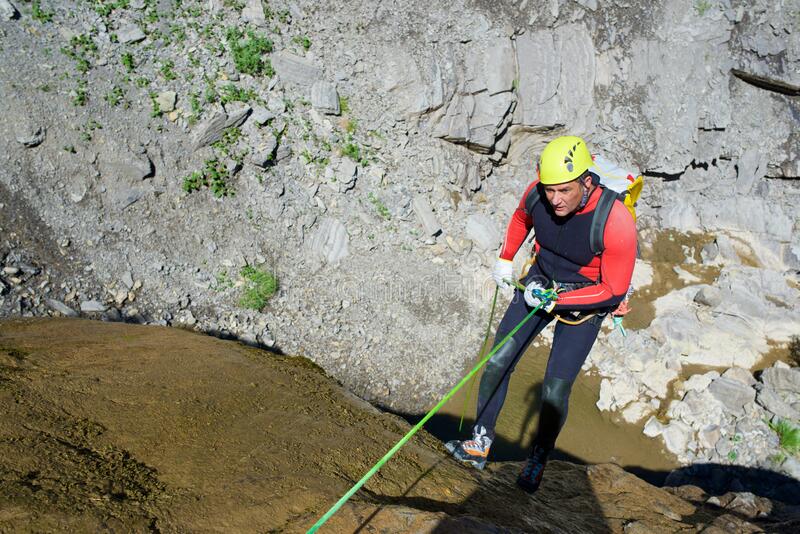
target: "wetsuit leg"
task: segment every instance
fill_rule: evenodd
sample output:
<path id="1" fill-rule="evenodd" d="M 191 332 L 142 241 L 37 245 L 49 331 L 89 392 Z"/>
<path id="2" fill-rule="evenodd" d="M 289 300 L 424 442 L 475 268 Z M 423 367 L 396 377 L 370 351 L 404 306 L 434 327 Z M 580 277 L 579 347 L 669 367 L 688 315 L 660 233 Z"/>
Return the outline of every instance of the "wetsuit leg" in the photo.
<path id="1" fill-rule="evenodd" d="M 596 316 L 592 319 L 579 325 L 569 325 L 559 322 L 555 327 L 553 343 L 543 382 L 542 404 L 537 432 L 534 441 L 534 450 L 538 447 L 547 454 L 554 448 L 557 437 L 567 418 L 569 399 L 571 388 L 596 339 L 604 316 Z"/>
<path id="2" fill-rule="evenodd" d="M 494 354 L 485 367 L 479 386 L 476 427 L 484 426 L 489 437 L 494 439 L 494 430 L 498 416 L 505 399 L 511 374 L 520 358 L 530 343 L 553 318 L 545 312 L 539 312 L 526 323 Z M 515 327 L 520 323 L 531 310 L 524 301 L 522 292 L 517 290 L 498 328 L 495 338 L 495 343 L 499 343 Z"/>

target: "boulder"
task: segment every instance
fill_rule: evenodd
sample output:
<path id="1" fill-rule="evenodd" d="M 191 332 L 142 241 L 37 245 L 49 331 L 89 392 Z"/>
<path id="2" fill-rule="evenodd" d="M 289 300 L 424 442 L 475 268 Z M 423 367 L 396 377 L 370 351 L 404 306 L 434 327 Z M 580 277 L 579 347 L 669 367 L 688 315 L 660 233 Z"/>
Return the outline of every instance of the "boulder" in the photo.
<path id="1" fill-rule="evenodd" d="M 14 5 L 8 0 L 0 0 L 0 20 L 8 21 L 19 17 L 19 13 L 16 9 Z"/>
<path id="2" fill-rule="evenodd" d="M 800 423 L 800 413 L 796 410 L 788 403 L 784 401 L 776 391 L 768 387 L 764 387 L 757 393 L 757 401 L 759 405 L 779 418 Z"/>
<path id="3" fill-rule="evenodd" d="M 264 7 L 261 0 L 245 0 L 241 13 L 242 18 L 247 22 L 256 26 L 263 27 L 267 26 L 267 21 L 264 10 Z"/>
<path id="4" fill-rule="evenodd" d="M 501 237 L 496 225 L 490 218 L 482 214 L 475 214 L 468 216 L 466 223 L 466 235 L 471 240 L 480 248 L 487 251 L 496 249 L 500 243 Z"/>
<path id="5" fill-rule="evenodd" d="M 156 102 L 158 103 L 160 111 L 167 113 L 171 112 L 175 109 L 175 105 L 177 100 L 177 95 L 175 91 L 165 91 L 158 94 L 156 98 Z"/>
<path id="6" fill-rule="evenodd" d="M 696 303 L 713 308 L 722 303 L 722 295 L 720 290 L 712 286 L 704 286 L 695 294 L 694 301 Z"/>
<path id="7" fill-rule="evenodd" d="M 319 226 L 316 231 L 311 240 L 310 245 L 312 253 L 316 258 L 325 263 L 332 264 L 336 264 L 348 255 L 348 249 L 349 239 L 346 228 L 339 220 L 330 218 L 325 218 L 320 221 Z"/>
<path id="8" fill-rule="evenodd" d="M 138 25 L 129 23 L 123 23 L 116 32 L 117 38 L 121 44 L 127 44 L 139 42 L 145 39 L 146 35 Z"/>
<path id="9" fill-rule="evenodd" d="M 727 378 L 721 377 L 714 380 L 710 385 L 708 390 L 714 398 L 721 402 L 728 412 L 738 415 L 744 415 L 744 405 L 755 400 L 756 392 L 753 388 L 745 385 L 738 381 Z"/>
<path id="10" fill-rule="evenodd" d="M 310 99 L 313 107 L 326 114 L 339 115 L 341 111 L 340 110 L 339 96 L 335 85 L 331 83 L 323 81 L 317 81 L 312 85 Z"/>
<path id="11" fill-rule="evenodd" d="M 761 380 L 766 386 L 775 390 L 784 391 L 800 395 L 800 368 L 786 368 L 772 367 L 763 371 L 761 375 Z"/>
<path id="12" fill-rule="evenodd" d="M 147 154 L 138 154 L 123 148 L 119 147 L 117 149 L 102 151 L 99 156 L 98 166 L 102 178 L 132 185 L 154 175 L 155 170 L 152 162 Z"/>
<path id="13" fill-rule="evenodd" d="M 272 64 L 276 72 L 282 81 L 309 88 L 322 77 L 322 69 L 310 60 L 286 51 L 281 51 L 272 55 Z"/>
<path id="14" fill-rule="evenodd" d="M 441 225 L 434 214 L 426 197 L 422 195 L 416 195 L 412 201 L 412 206 L 415 213 L 427 236 L 434 236 L 440 234 L 442 229 Z"/>
<path id="15" fill-rule="evenodd" d="M 65 316 L 70 317 L 74 317 L 78 315 L 74 310 L 62 302 L 48 297 L 45 301 L 48 306 L 53 310 Z"/>
<path id="16" fill-rule="evenodd" d="M 666 447 L 668 451 L 676 455 L 680 455 L 685 453 L 688 443 L 692 436 L 693 432 L 691 427 L 680 421 L 672 421 L 666 425 L 660 435 L 663 439 Z"/>

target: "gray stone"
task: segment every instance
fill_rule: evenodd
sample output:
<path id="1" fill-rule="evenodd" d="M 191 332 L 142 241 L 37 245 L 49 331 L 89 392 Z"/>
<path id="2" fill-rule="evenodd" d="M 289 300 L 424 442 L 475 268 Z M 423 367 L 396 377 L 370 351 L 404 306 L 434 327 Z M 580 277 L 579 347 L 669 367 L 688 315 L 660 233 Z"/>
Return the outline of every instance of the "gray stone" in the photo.
<path id="1" fill-rule="evenodd" d="M 129 289 L 133 289 L 134 282 L 131 271 L 126 271 L 122 273 L 121 280 L 124 285 Z"/>
<path id="2" fill-rule="evenodd" d="M 712 242 L 707 244 L 702 248 L 701 253 L 701 258 L 704 263 L 711 263 L 716 259 L 719 254 L 719 248 L 716 242 Z"/>
<path id="3" fill-rule="evenodd" d="M 722 303 L 722 295 L 720 290 L 712 286 L 703 286 L 697 293 L 694 298 L 694 301 L 699 304 L 713 308 Z"/>
<path id="4" fill-rule="evenodd" d="M 87 301 L 82 301 L 80 304 L 80 308 L 82 312 L 87 312 L 91 313 L 96 312 L 104 312 L 107 310 L 107 306 L 101 302 L 96 300 L 89 300 Z"/>
<path id="5" fill-rule="evenodd" d="M 54 299 L 47 298 L 45 301 L 48 306 L 53 310 L 59 313 L 64 316 L 69 317 L 74 317 L 78 315 L 74 310 L 62 302 Z"/>
<path id="6" fill-rule="evenodd" d="M 133 184 L 141 181 L 146 178 L 153 176 L 154 172 L 154 167 L 151 160 L 147 154 L 135 154 L 129 151 L 120 149 L 101 151 L 99 159 L 99 168 L 102 178 L 117 181 L 122 181 L 129 184 Z"/>
<path id="7" fill-rule="evenodd" d="M 264 7 L 261 0 L 245 0 L 245 5 L 241 12 L 242 18 L 247 22 L 262 27 L 267 25 L 267 20 L 264 11 Z"/>
<path id="8" fill-rule="evenodd" d="M 127 44 L 138 42 L 145 39 L 146 35 L 138 25 L 128 23 L 128 24 L 123 25 L 115 32 L 120 43 Z"/>
<path id="9" fill-rule="evenodd" d="M 339 95 L 334 84 L 320 80 L 314 83 L 311 88 L 310 100 L 313 107 L 326 114 L 339 115 L 340 111 Z"/>
<path id="10" fill-rule="evenodd" d="M 252 120 L 256 122 L 260 126 L 262 126 L 276 117 L 271 111 L 266 108 L 262 106 L 255 106 L 253 109 Z"/>
<path id="11" fill-rule="evenodd" d="M 174 111 L 177 99 L 177 95 L 175 91 L 164 91 L 157 95 L 156 102 L 158 103 L 160 111 L 167 113 Z"/>
<path id="12" fill-rule="evenodd" d="M 656 437 L 662 434 L 666 426 L 659 421 L 655 416 L 651 416 L 645 424 L 644 427 L 643 432 L 646 436 L 651 437 Z"/>
<path id="13" fill-rule="evenodd" d="M 752 191 L 754 184 L 766 174 L 768 160 L 766 155 L 762 154 L 755 148 L 750 148 L 739 159 L 736 187 L 736 192 L 741 195 L 749 194 Z"/>
<path id="14" fill-rule="evenodd" d="M 785 401 L 772 389 L 768 387 L 764 387 L 758 392 L 757 399 L 758 404 L 779 418 L 797 422 L 800 421 L 800 413 Z"/>
<path id="15" fill-rule="evenodd" d="M 111 188 L 109 191 L 109 197 L 114 208 L 121 211 L 135 203 L 145 195 L 145 191 L 139 188 L 123 186 L 122 184 L 121 186 Z"/>
<path id="16" fill-rule="evenodd" d="M 263 168 L 266 167 L 276 160 L 275 152 L 278 146 L 278 142 L 276 137 L 271 133 L 261 138 L 260 142 L 254 147 L 251 158 L 251 162 L 256 165 Z"/>
<path id="17" fill-rule="evenodd" d="M 732 367 L 723 373 L 722 377 L 737 381 L 747 386 L 753 386 L 758 383 L 750 371 L 746 369 L 739 367 Z"/>
<path id="18" fill-rule="evenodd" d="M 721 436 L 721 430 L 719 426 L 715 424 L 711 424 L 704 428 L 698 432 L 698 442 L 704 449 L 714 449 Z"/>
<path id="19" fill-rule="evenodd" d="M 272 64 L 276 72 L 282 81 L 291 83 L 310 88 L 312 85 L 322 77 L 322 69 L 315 64 L 310 60 L 285 51 L 280 51 L 272 56 Z"/>
<path id="20" fill-rule="evenodd" d="M 225 124 L 225 128 L 237 127 L 243 125 L 253 110 L 249 105 L 244 105 L 236 103 L 230 107 L 226 107 L 227 117 Z"/>
<path id="21" fill-rule="evenodd" d="M 498 247 L 501 237 L 496 225 L 490 218 L 482 214 L 472 214 L 467 218 L 466 225 L 466 235 L 471 240 L 480 248 L 484 250 L 493 250 Z"/>
<path id="22" fill-rule="evenodd" d="M 42 143 L 45 138 L 46 130 L 44 127 L 26 122 L 16 125 L 16 140 L 27 148 L 31 148 L 37 146 Z"/>
<path id="23" fill-rule="evenodd" d="M 708 390 L 712 396 L 721 402 L 728 412 L 739 415 L 744 415 L 744 406 L 748 403 L 754 401 L 756 396 L 756 391 L 752 388 L 732 379 L 720 377 L 714 380 L 710 385 Z"/>
<path id="24" fill-rule="evenodd" d="M 245 122 L 252 110 L 248 105 L 235 110 L 231 110 L 230 114 L 222 112 L 217 113 L 205 121 L 197 125 L 192 137 L 192 146 L 195 151 L 205 146 L 207 146 L 221 139 L 225 130 L 230 127 L 235 127 L 239 126 Z"/>
<path id="25" fill-rule="evenodd" d="M 691 427 L 680 421 L 672 421 L 664 427 L 661 436 L 664 440 L 665 445 L 668 451 L 676 455 L 684 454 L 685 450 L 693 432 Z"/>
<path id="26" fill-rule="evenodd" d="M 586 8 L 592 11 L 595 11 L 598 7 L 598 0 L 576 0 L 577 3 Z"/>
<path id="27" fill-rule="evenodd" d="M 352 189 L 355 185 L 358 168 L 357 164 L 351 159 L 346 157 L 341 159 L 338 165 L 336 173 L 338 179 L 337 182 L 339 192 L 344 192 Z"/>
<path id="28" fill-rule="evenodd" d="M 325 263 L 334 264 L 346 257 L 349 253 L 348 249 L 349 239 L 346 228 L 338 219 L 325 218 L 320 221 L 320 225 L 311 240 L 310 245 L 312 253 L 320 260 Z"/>
<path id="29" fill-rule="evenodd" d="M 0 20 L 11 20 L 19 17 L 19 13 L 16 9 L 14 5 L 8 0 L 0 0 Z"/>
<path id="30" fill-rule="evenodd" d="M 761 377 L 761 381 L 767 386 L 773 389 L 785 391 L 800 395 L 800 368 L 784 368 L 772 367 L 763 371 Z"/>
<path id="31" fill-rule="evenodd" d="M 442 232 L 441 225 L 434 214 L 426 197 L 422 195 L 416 195 L 412 201 L 412 206 L 415 213 L 424 230 L 425 234 L 429 236 L 435 236 Z"/>

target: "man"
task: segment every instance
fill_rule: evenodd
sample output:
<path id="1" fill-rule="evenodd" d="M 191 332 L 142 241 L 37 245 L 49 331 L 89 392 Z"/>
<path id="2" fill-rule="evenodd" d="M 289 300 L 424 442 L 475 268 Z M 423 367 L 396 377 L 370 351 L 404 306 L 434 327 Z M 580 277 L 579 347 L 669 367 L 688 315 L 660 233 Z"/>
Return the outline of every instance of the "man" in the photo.
<path id="1" fill-rule="evenodd" d="M 566 418 L 571 388 L 597 336 L 603 318 L 624 299 L 630 284 L 636 253 L 636 231 L 632 215 L 613 193 L 598 185 L 598 177 L 589 171 L 594 161 L 584 141 L 580 137 L 564 136 L 551 141 L 542 152 L 538 168 L 539 178 L 528 187 L 510 221 L 502 248 L 493 272 L 493 278 L 499 287 L 506 288 L 513 279 L 512 261 L 531 229 L 535 232 L 535 262 L 520 283 L 526 287 L 524 292 L 517 289 L 496 333 L 495 344 L 499 342 L 537 306 L 542 306 L 489 360 L 480 381 L 476 422 L 471 440 L 447 442 L 446 447 L 458 459 L 482 469 L 486 463 L 498 416 L 504 402 L 511 374 L 530 342 L 554 319 L 559 318 L 555 326 L 553 342 L 543 382 L 543 393 L 538 427 L 531 454 L 517 481 L 522 488 L 532 493 L 538 489 L 546 462 Z M 555 288 L 558 293 L 554 301 L 547 297 L 546 288 Z M 594 222 L 595 212 L 607 214 L 607 219 Z M 602 236 L 601 250 L 596 250 L 598 237 Z"/>

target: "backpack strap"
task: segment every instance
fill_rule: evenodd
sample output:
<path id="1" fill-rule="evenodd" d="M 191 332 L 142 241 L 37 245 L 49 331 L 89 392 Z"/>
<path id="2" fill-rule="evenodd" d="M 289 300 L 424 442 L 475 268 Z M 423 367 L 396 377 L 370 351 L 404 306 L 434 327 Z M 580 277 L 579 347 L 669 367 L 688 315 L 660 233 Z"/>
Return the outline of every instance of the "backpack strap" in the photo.
<path id="1" fill-rule="evenodd" d="M 602 187 L 601 195 L 595 208 L 590 227 L 590 248 L 595 255 L 599 255 L 603 252 L 604 248 L 603 236 L 608 217 L 615 201 L 619 199 L 619 194 L 608 188 Z"/>
<path id="2" fill-rule="evenodd" d="M 542 184 L 538 184 L 528 192 L 526 199 L 525 205 L 525 209 L 528 215 L 532 217 L 534 208 L 541 198 L 541 194 L 539 189 Z"/>

